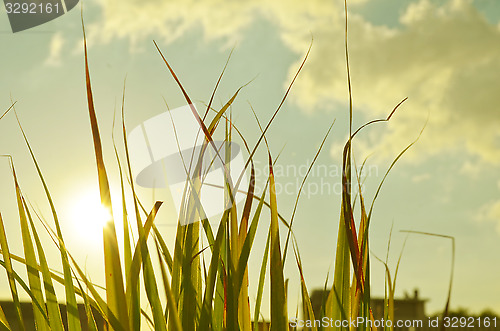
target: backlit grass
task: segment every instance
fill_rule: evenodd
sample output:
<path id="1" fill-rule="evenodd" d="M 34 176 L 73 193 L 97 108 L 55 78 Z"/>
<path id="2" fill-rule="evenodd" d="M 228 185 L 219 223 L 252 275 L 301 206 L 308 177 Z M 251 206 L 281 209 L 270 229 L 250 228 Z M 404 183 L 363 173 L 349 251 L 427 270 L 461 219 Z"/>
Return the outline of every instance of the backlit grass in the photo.
<path id="1" fill-rule="evenodd" d="M 312 320 L 327 317 L 334 320 L 373 319 L 370 303 L 370 278 L 369 229 L 374 202 L 389 171 L 412 143 L 397 156 L 384 177 L 371 204 L 367 205 L 360 191 L 361 179 L 352 159 L 352 148 L 356 135 L 368 125 L 388 121 L 404 100 L 393 109 L 386 118 L 372 121 L 355 130 L 351 127 L 353 117 L 347 41 L 347 20 L 346 16 L 346 64 L 349 93 L 350 135 L 344 146 L 342 164 L 342 201 L 340 209 L 333 284 L 329 287 L 320 316 L 314 316 L 298 247 L 293 234 L 294 216 L 307 174 L 297 195 L 293 213 L 289 220 L 282 217 L 277 201 L 273 168 L 277 158 L 267 145 L 266 135 L 290 92 L 309 54 L 309 49 L 275 112 L 268 123 L 262 129 L 257 142 L 247 142 L 230 118 L 229 110 L 240 89 L 219 109 L 214 109 L 212 102 L 217 89 L 217 85 L 204 111 L 214 117 L 198 114 L 180 80 L 156 43 L 156 48 L 198 122 L 204 142 L 201 154 L 209 150 L 217 151 L 213 138 L 216 131 L 223 130 L 226 142 L 240 140 L 248 151 L 245 167 L 250 173 L 249 187 L 240 187 L 241 179 L 228 176 L 230 155 L 215 153 L 224 166 L 224 189 L 229 203 L 236 191 L 243 191 L 246 196 L 242 210 L 235 202 L 216 221 L 206 219 L 198 201 L 204 175 L 201 161 L 194 165 L 197 176 L 187 179 L 182 212 L 178 223 L 174 247 L 168 247 L 154 220 L 163 203 L 159 200 L 151 206 L 144 205 L 137 196 L 130 163 L 123 107 L 121 126 L 123 145 L 114 147 L 120 175 L 123 219 L 114 219 L 107 167 L 104 161 L 97 115 L 94 106 L 86 41 L 84 32 L 84 54 L 86 91 L 101 203 L 110 214 L 103 228 L 105 291 L 105 298 L 67 250 L 50 190 L 25 133 L 21 130 L 52 211 L 51 220 L 46 222 L 40 219 L 26 202 L 18 181 L 13 160 L 9 157 L 13 177 L 25 256 L 19 257 L 10 253 L 7 234 L 0 214 L 0 244 L 3 258 L 1 262 L 7 273 L 12 299 L 16 307 L 17 327 L 23 331 L 24 325 L 18 292 L 21 288 L 31 297 L 37 330 L 64 330 L 58 302 L 63 301 L 67 304 L 67 321 L 69 330 L 81 330 L 81 323 L 76 300 L 84 301 L 87 323 L 90 330 L 98 330 L 92 307 L 102 315 L 108 328 L 115 330 L 138 330 L 148 326 L 157 330 L 251 330 L 258 326 L 262 300 L 270 300 L 270 315 L 271 330 L 287 330 L 289 324 L 287 291 L 288 281 L 283 273 L 286 258 L 294 258 L 300 277 L 302 318 Z M 256 231 L 264 214 L 270 214 L 270 222 L 258 279 L 249 279 L 249 257 L 254 249 Z M 51 271 L 44 252 L 47 244 L 40 241 L 35 225 L 38 221 L 42 222 L 59 251 L 62 264 L 62 277 Z M 267 148 L 269 175 L 262 195 L 255 195 L 254 157 L 258 148 Z M 13 260 L 24 263 L 28 274 L 28 284 L 18 275 L 11 264 Z M 248 285 L 250 281 L 258 283 L 255 304 L 250 305 Z M 123 252 L 119 252 L 116 226 L 124 228 Z M 327 131 L 309 169 L 308 174 L 322 149 L 332 128 L 333 122 Z M 360 225 L 356 228 L 354 216 L 354 200 L 359 204 Z M 54 289 L 56 283 L 64 286 L 65 298 L 58 297 Z M 12 329 L 0 308 L 0 327 Z M 262 297 L 267 276 L 269 280 L 270 299 Z M 189 219 L 194 216 L 202 220 L 184 225 L 182 218 Z M 389 299 L 386 316 L 393 317 L 393 307 Z M 16 110 L 13 103 L 0 119 Z M 133 202 L 127 205 L 125 194 L 132 194 Z M 139 234 L 137 240 L 132 240 L 131 227 Z M 200 244 L 202 235 L 209 241 L 207 247 Z M 387 297 L 393 298 L 394 290 L 391 286 Z M 280 230 L 284 227 L 287 235 L 280 238 Z M 143 311 L 147 305 L 151 314 Z"/>

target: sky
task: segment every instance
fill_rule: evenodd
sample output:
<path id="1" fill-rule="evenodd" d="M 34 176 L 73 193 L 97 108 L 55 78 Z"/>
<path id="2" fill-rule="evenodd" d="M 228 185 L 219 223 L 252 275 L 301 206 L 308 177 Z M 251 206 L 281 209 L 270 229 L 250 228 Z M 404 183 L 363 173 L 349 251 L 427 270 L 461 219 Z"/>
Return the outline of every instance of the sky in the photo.
<path id="1" fill-rule="evenodd" d="M 389 123 L 377 124 L 367 129 L 354 140 L 354 155 L 358 165 L 367 157 L 367 170 L 363 191 L 369 203 L 392 160 L 424 130 L 420 138 L 391 171 L 376 202 L 371 226 L 372 286 L 373 296 L 384 296 L 384 267 L 374 257 L 386 258 L 392 275 L 402 251 L 396 287 L 397 298 L 418 288 L 420 296 L 427 299 L 427 314 L 444 309 L 450 278 L 452 254 L 451 240 L 401 232 L 411 230 L 454 236 L 456 249 L 451 308 L 465 307 L 475 314 L 487 308 L 500 312 L 500 258 L 500 96 L 497 91 L 500 68 L 500 4 L 495 0 L 358 0 L 349 2 L 349 48 L 355 128 L 372 119 L 385 118 L 400 101 L 407 97 Z M 312 43 L 310 55 L 267 136 L 273 157 L 281 153 L 277 164 L 278 206 L 286 219 L 291 215 L 303 169 L 309 166 L 330 124 L 335 120 L 333 129 L 300 198 L 294 228 L 303 262 L 308 289 L 322 288 L 328 273 L 332 279 L 340 206 L 339 193 L 341 154 L 349 126 L 343 1 L 225 1 L 221 0 L 181 1 L 84 0 L 83 11 L 89 49 L 89 61 L 95 101 L 111 185 L 119 202 L 119 182 L 111 136 L 114 111 L 120 108 L 125 78 L 125 114 L 128 131 L 149 119 L 171 108 L 183 107 L 186 103 L 153 44 L 155 39 L 193 100 L 201 104 L 208 102 L 217 79 L 232 50 L 230 61 L 214 100 L 220 108 L 240 86 L 252 81 L 242 89 L 232 109 L 235 123 L 252 146 L 259 137 L 260 130 L 252 114 L 251 106 L 262 123 L 269 121 Z M 88 223 L 89 205 L 98 205 L 98 188 L 85 91 L 80 5 L 70 12 L 50 22 L 22 32 L 12 33 L 5 10 L 0 10 L 0 114 L 16 101 L 16 110 L 56 202 L 68 246 L 96 283 L 103 283 L 100 226 Z M 12 155 L 24 194 L 41 214 L 49 216 L 46 198 L 12 112 L 0 120 L 0 154 Z M 12 250 L 22 255 L 12 177 L 6 157 L 0 161 L 0 208 Z M 170 190 L 141 189 L 141 198 L 152 205 L 153 198 L 166 201 L 157 223 L 172 245 L 176 221 Z M 289 258 L 284 273 L 290 278 L 289 299 L 296 303 L 300 293 L 296 263 Z M 259 265 L 265 244 L 266 226 L 261 226 L 250 262 Z M 262 147 L 256 155 L 256 166 L 262 175 L 256 183 L 265 182 L 266 152 Z M 0 297 L 10 297 L 5 277 L 0 275 Z M 60 268 L 55 247 L 52 252 L 54 269 Z M 249 294 L 253 306 L 256 285 L 251 282 Z"/>

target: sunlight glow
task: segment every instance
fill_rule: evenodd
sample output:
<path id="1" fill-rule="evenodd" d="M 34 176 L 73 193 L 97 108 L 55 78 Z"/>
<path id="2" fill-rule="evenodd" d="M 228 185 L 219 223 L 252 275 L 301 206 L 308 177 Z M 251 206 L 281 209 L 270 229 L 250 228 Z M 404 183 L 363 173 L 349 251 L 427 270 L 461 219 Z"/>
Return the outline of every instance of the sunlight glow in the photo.
<path id="1" fill-rule="evenodd" d="M 91 241 L 102 239 L 102 232 L 103 228 L 112 216 L 110 210 L 101 204 L 98 193 L 86 193 L 76 200 L 71 211 L 71 219 L 73 224 L 78 232 L 78 236 L 83 239 Z"/>

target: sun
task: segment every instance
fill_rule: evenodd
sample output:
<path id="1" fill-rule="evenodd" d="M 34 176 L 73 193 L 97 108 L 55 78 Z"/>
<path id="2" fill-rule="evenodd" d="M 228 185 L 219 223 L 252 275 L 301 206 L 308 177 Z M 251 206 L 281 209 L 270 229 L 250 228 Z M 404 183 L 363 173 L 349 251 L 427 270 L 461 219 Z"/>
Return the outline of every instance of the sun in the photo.
<path id="1" fill-rule="evenodd" d="M 97 239 L 101 240 L 102 236 L 103 228 L 112 217 L 110 210 L 101 204 L 99 194 L 98 192 L 85 192 L 74 200 L 70 216 L 77 232 L 79 237 L 86 240 L 90 240 Z"/>

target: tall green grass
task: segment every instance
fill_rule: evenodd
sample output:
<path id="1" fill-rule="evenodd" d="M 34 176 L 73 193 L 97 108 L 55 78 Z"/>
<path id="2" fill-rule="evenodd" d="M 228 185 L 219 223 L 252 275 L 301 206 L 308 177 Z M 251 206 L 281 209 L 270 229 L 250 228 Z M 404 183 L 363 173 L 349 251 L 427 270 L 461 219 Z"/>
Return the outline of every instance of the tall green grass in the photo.
<path id="1" fill-rule="evenodd" d="M 208 103 L 203 118 L 190 106 L 205 139 L 201 153 L 215 146 L 213 139 L 216 130 L 224 130 L 225 140 L 231 142 L 235 133 L 240 137 L 249 155 L 244 168 L 251 170 L 249 187 L 240 187 L 241 178 L 229 177 L 228 161 L 231 155 L 216 155 L 224 165 L 226 195 L 229 203 L 236 191 L 243 191 L 247 196 L 242 210 L 233 202 L 216 223 L 207 219 L 197 200 L 203 180 L 202 163 L 195 164 L 197 176 L 190 178 L 186 186 L 183 213 L 180 217 L 198 216 L 202 221 L 184 225 L 178 223 L 174 247 L 168 247 L 155 224 L 155 218 L 163 203 L 158 201 L 147 209 L 137 196 L 130 164 L 124 113 L 125 89 L 122 104 L 122 154 L 115 144 L 115 152 L 120 176 L 123 219 L 118 221 L 111 217 L 103 229 L 105 286 L 105 298 L 100 295 L 99 289 L 77 263 L 66 248 L 56 209 L 42 171 L 24 131 L 20 128 L 52 211 L 51 223 L 40 219 L 61 255 L 63 278 L 51 271 L 44 252 L 47 244 L 41 242 L 34 223 L 34 211 L 27 205 L 16 174 L 13 160 L 9 158 L 13 176 L 25 257 L 11 255 L 3 221 L 0 215 L 0 244 L 3 258 L 0 262 L 7 272 L 9 286 L 16 309 L 18 329 L 25 328 L 19 302 L 18 287 L 22 287 L 32 300 L 37 330 L 64 330 L 58 304 L 62 299 L 55 294 L 54 283 L 64 285 L 69 330 L 81 330 L 81 323 L 76 299 L 83 300 L 86 312 L 86 322 L 91 330 L 98 330 L 93 311 L 98 311 L 104 318 L 107 328 L 114 330 L 139 330 L 147 324 L 157 330 L 257 330 L 266 277 L 270 279 L 270 315 L 271 330 L 287 330 L 289 322 L 287 290 L 288 282 L 284 273 L 284 267 L 289 251 L 293 252 L 300 278 L 303 319 L 315 320 L 324 316 L 337 320 L 363 318 L 374 319 L 370 307 L 370 278 L 369 229 L 374 202 L 386 177 L 382 180 L 369 209 L 361 193 L 356 197 L 352 194 L 361 183 L 360 172 L 353 166 L 352 149 L 355 136 L 368 125 L 389 120 L 400 104 L 386 118 L 372 121 L 354 131 L 352 127 L 353 114 L 347 38 L 347 9 L 346 5 L 346 64 L 349 93 L 350 135 L 344 146 L 342 164 L 342 191 L 333 283 L 329 289 L 319 316 L 314 316 L 303 271 L 304 267 L 293 233 L 293 220 L 306 175 L 299 190 L 291 219 L 287 220 L 280 214 L 277 201 L 273 168 L 276 161 L 268 147 L 266 136 L 282 107 L 309 54 L 309 50 L 271 119 L 261 130 L 259 138 L 251 148 L 231 119 L 228 111 L 241 88 L 237 90 L 222 108 L 214 109 L 212 103 L 221 75 Z M 104 162 L 97 116 L 94 105 L 85 34 L 84 30 L 84 55 L 86 91 L 101 201 L 111 214 L 112 206 L 107 171 L 108 164 Z M 270 214 L 270 222 L 258 279 L 248 279 L 249 257 L 254 248 L 256 232 L 265 213 Z M 268 152 L 269 176 L 261 196 L 255 193 L 254 155 L 264 140 Z M 188 104 L 192 105 L 191 99 L 157 44 L 157 50 Z M 27 285 L 12 267 L 12 260 L 21 261 L 27 269 L 28 281 Z M 251 311 L 248 288 L 249 281 L 257 283 L 256 301 Z M 329 135 L 333 122 L 327 131 L 307 173 L 311 170 Z M 124 232 L 123 252 L 119 251 L 116 226 L 122 227 Z M 359 203 L 360 225 L 356 229 L 354 217 L 354 202 L 357 198 Z M 0 326 L 10 330 L 7 320 L 0 308 Z M 133 196 L 133 203 L 127 205 L 125 198 L 127 191 Z M 131 226 L 136 228 L 139 237 L 132 241 Z M 202 247 L 200 242 L 202 235 L 208 239 L 208 246 Z M 280 229 L 286 229 L 286 238 L 280 237 Z M 389 171 L 412 143 L 393 162 Z M 205 251 L 209 257 L 208 261 L 203 260 Z M 13 104 L 2 116 L 15 108 Z M 145 291 L 146 303 L 140 294 Z M 210 121 L 207 113 L 215 114 Z M 144 312 L 147 305 L 151 313 Z M 389 292 L 393 297 L 393 288 Z"/>

